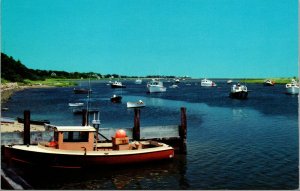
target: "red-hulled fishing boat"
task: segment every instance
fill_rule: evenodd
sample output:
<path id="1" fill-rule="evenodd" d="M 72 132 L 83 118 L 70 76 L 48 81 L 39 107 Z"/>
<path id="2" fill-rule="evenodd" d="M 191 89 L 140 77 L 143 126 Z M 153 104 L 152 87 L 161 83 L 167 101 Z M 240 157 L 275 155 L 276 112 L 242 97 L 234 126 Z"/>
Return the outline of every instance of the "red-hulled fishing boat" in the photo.
<path id="1" fill-rule="evenodd" d="M 91 166 L 135 164 L 143 162 L 147 162 L 170 159 L 174 157 L 174 149 L 168 145 L 154 141 L 134 141 L 130 142 L 124 130 L 118 130 L 116 134 L 112 139 L 112 142 L 102 143 L 97 142 L 96 134 L 97 132 L 95 128 L 90 126 L 50 126 L 54 129 L 53 141 L 49 142 L 41 142 L 36 145 L 8 145 L 4 146 L 4 158 L 10 162 L 16 161 L 18 162 L 35 165 L 46 167 L 61 168 L 79 168 Z"/>

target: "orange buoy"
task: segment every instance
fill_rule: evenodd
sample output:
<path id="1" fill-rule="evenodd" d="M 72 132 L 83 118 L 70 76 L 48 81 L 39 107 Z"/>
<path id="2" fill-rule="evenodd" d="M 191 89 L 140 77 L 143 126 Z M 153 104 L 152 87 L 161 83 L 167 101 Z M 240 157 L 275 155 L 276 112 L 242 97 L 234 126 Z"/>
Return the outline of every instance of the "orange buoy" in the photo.
<path id="1" fill-rule="evenodd" d="M 126 132 L 122 129 L 118 129 L 120 130 L 117 130 L 115 134 L 115 138 L 125 138 L 126 136 Z"/>

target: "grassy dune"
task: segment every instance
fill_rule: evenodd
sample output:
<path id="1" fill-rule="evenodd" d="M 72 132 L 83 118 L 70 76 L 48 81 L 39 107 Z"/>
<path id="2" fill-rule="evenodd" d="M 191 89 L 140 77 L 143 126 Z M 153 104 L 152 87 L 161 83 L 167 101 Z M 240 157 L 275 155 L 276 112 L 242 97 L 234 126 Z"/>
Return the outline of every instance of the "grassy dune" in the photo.
<path id="1" fill-rule="evenodd" d="M 36 88 L 55 87 L 62 87 L 73 86 L 77 84 L 74 80 L 60 79 L 47 79 L 42 81 L 38 81 L 24 80 L 24 82 L 10 82 L 6 80 L 1 79 L 1 103 L 3 103 L 7 101 L 12 96 L 14 92 L 22 90 L 28 88 Z"/>
<path id="2" fill-rule="evenodd" d="M 253 79 L 249 79 L 241 80 L 242 82 L 249 83 L 262 83 L 267 79 L 271 79 L 269 80 L 275 81 L 276 84 L 285 84 L 291 82 L 291 80 L 295 77 L 290 77 L 292 78 L 263 78 Z M 296 78 L 297 81 L 300 79 Z"/>
<path id="3" fill-rule="evenodd" d="M 59 79 L 49 78 L 51 79 L 47 79 L 42 81 L 37 81 L 25 80 L 24 83 L 20 83 L 20 85 L 34 85 L 32 86 L 37 85 L 49 86 L 58 87 L 64 87 L 73 86 L 77 84 L 77 83 L 73 81 L 75 80 L 63 79 Z"/>

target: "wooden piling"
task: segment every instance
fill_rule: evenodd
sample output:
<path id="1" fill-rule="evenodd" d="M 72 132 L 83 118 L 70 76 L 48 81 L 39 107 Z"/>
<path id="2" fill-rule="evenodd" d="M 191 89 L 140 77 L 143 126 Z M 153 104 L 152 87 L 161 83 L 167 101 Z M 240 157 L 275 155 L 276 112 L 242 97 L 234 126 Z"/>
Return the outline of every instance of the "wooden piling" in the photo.
<path id="1" fill-rule="evenodd" d="M 179 148 L 179 152 L 183 154 L 187 154 L 186 140 L 187 136 L 187 124 L 186 113 L 186 109 L 185 107 L 181 107 L 181 125 L 179 127 L 180 144 Z"/>
<path id="2" fill-rule="evenodd" d="M 82 109 L 82 126 L 87 126 L 88 124 L 88 116 L 89 118 L 88 111 L 86 109 Z"/>
<path id="3" fill-rule="evenodd" d="M 29 110 L 25 110 L 24 113 L 24 130 L 23 135 L 24 133 L 23 141 L 24 145 L 26 145 L 30 144 L 30 112 Z"/>
<path id="4" fill-rule="evenodd" d="M 132 138 L 133 136 L 133 140 L 135 140 L 139 141 L 140 139 L 140 110 L 139 108 L 135 108 L 134 111 L 134 122 L 133 133 Z"/>

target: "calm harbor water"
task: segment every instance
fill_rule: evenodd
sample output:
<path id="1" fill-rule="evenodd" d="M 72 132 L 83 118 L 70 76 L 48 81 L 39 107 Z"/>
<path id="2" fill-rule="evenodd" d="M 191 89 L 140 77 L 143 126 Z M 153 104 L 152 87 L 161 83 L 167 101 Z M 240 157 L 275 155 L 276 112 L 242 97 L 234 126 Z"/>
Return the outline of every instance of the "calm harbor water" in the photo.
<path id="1" fill-rule="evenodd" d="M 123 89 L 112 89 L 103 81 L 92 81 L 91 86 L 93 90 L 90 101 L 91 107 L 100 110 L 101 127 L 116 128 L 133 126 L 133 110 L 126 108 L 126 102 L 142 100 L 146 103 L 146 107 L 141 110 L 141 126 L 170 125 L 180 124 L 180 107 L 186 107 L 188 124 L 187 143 L 187 155 L 177 155 L 172 162 L 144 165 L 123 167 L 119 169 L 99 169 L 62 172 L 59 177 L 55 171 L 50 182 L 47 174 L 43 171 L 38 169 L 28 172 L 23 172 L 24 179 L 37 189 L 296 189 L 299 185 L 298 103 L 298 96 L 285 95 L 285 85 L 276 85 L 272 87 L 265 87 L 261 84 L 247 84 L 250 91 L 247 100 L 236 100 L 228 97 L 230 86 L 224 81 L 216 81 L 217 87 L 209 88 L 200 86 L 200 81 L 181 82 L 178 89 L 167 88 L 167 92 L 160 94 L 146 94 L 146 84 L 137 85 L 132 81 L 123 81 L 127 88 Z M 30 109 L 32 119 L 47 119 L 56 125 L 80 125 L 82 119 L 80 115 L 74 115 L 68 106 L 68 102 L 85 102 L 88 96 L 73 94 L 73 87 L 62 88 L 28 89 L 16 93 L 4 106 L 10 109 L 1 114 L 6 117 L 22 117 L 24 110 Z M 115 93 L 123 96 L 122 104 L 114 104 L 110 102 L 110 98 Z M 168 87 L 172 84 L 166 82 L 164 86 Z M 89 84 L 85 82 L 82 86 Z"/>

